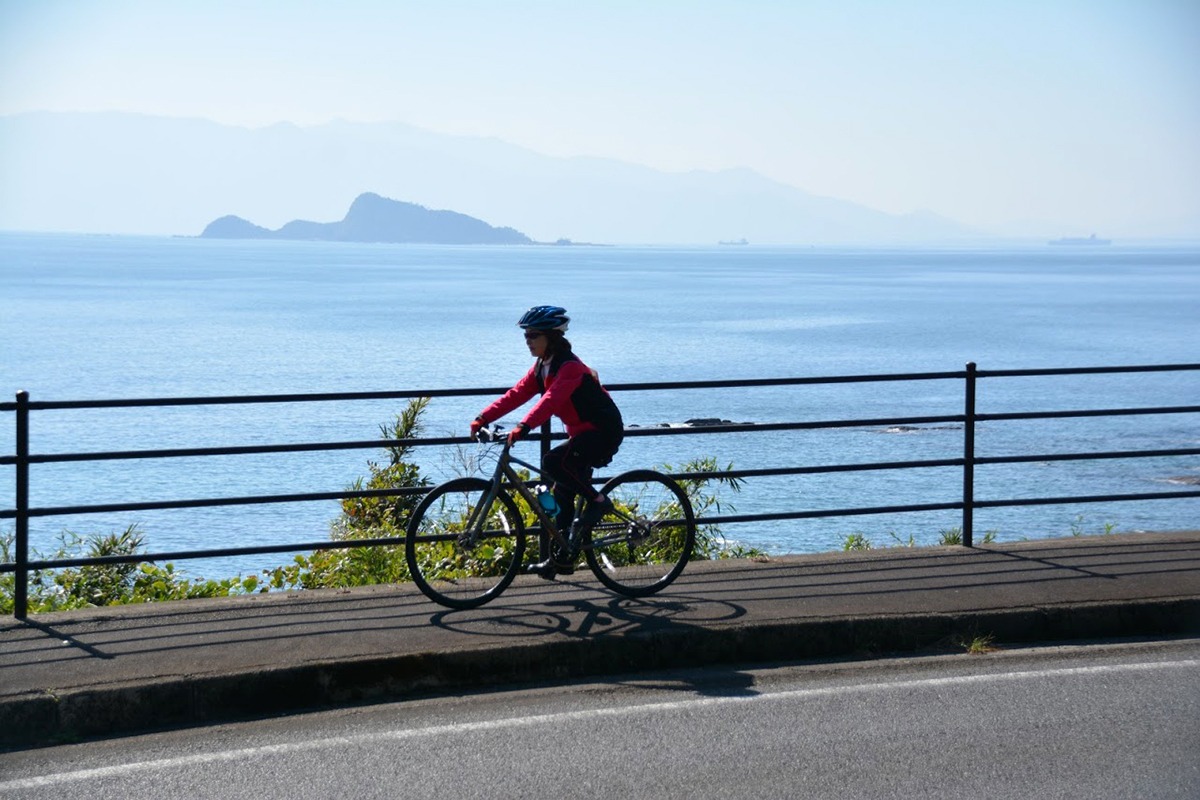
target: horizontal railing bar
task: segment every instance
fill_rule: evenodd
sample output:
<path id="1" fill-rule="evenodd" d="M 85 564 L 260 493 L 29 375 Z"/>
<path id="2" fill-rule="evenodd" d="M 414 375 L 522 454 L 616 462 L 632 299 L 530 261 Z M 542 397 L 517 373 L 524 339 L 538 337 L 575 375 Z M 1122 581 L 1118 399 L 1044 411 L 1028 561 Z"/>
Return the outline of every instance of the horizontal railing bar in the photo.
<path id="1" fill-rule="evenodd" d="M 940 459 L 751 469 L 702 472 L 671 473 L 673 478 L 688 480 L 733 479 L 847 472 L 959 467 L 964 463 L 962 458 Z M 246 497 L 242 498 L 214 498 L 199 500 L 157 501 L 152 510 L 264 503 L 280 503 L 397 496 L 423 493 L 426 489 L 403 489 L 350 492 L 333 492 Z M 992 465 L 1054 461 L 1157 458 L 1185 455 L 1200 455 L 1200 447 L 1154 450 L 1043 454 L 1024 456 L 982 456 L 973 460 L 976 465 Z M 148 509 L 145 503 L 41 508 L 30 509 L 30 516 L 52 516 L 91 513 L 110 513 Z M 0 519 L 13 518 L 16 510 L 0 508 Z M 593 483 L 602 484 L 605 478 L 596 478 Z"/>
<path id="2" fill-rule="evenodd" d="M 1200 490 L 1165 491 L 1166 492 L 1056 497 L 1040 498 L 1020 498 L 1004 500 L 976 500 L 973 505 L 977 508 L 1008 507 L 1018 506 L 1079 504 L 1106 502 L 1121 502 L 1141 500 L 1174 499 L 1192 497 L 1200 497 Z"/>
<path id="3" fill-rule="evenodd" d="M 30 570 L 54 569 L 87 566 L 132 563 L 153 563 L 178 560 L 227 557 L 324 550 L 353 549 L 380 546 L 404 546 L 406 536 L 367 539 L 339 540 L 327 540 L 305 543 L 173 552 L 131 554 L 31 561 L 27 563 Z M 16 565 L 12 562 L 0 562 L 0 574 L 14 572 Z M 533 526 L 525 529 L 526 536 L 535 536 L 541 533 L 541 526 Z"/>
<path id="4" fill-rule="evenodd" d="M 29 561 L 29 569 L 52 569 L 98 565 L 133 563 L 152 563 L 188 559 L 215 558 L 295 552 L 314 550 L 349 549 L 371 546 L 386 546 L 403 545 L 406 537 L 401 536 L 366 540 L 328 540 L 306 543 L 250 547 L 156 553 L 150 553 Z M 0 573 L 13 571 L 14 565 L 0 562 Z"/>
<path id="5" fill-rule="evenodd" d="M 1142 365 L 1099 367 L 1051 368 L 1017 369 L 976 369 L 976 377 L 1062 376 L 1088 374 L 1133 373 L 1200 370 L 1200 364 L 1194 363 L 1184 364 Z"/>
<path id="6" fill-rule="evenodd" d="M 706 472 L 670 473 L 675 479 L 710 479 L 764 477 L 858 471 L 895 470 L 929 468 L 960 467 L 964 464 L 964 458 L 958 458 L 813 466 L 749 469 Z M 1107 459 L 1130 459 L 1187 455 L 1200 455 L 1200 448 L 1181 448 L 1145 451 L 1127 451 L 1049 454 L 1029 456 L 1012 456 L 978 457 L 973 460 L 976 465 L 1052 461 Z"/>
<path id="7" fill-rule="evenodd" d="M 228 557 L 309 551 L 349 549 L 382 546 L 403 546 L 406 540 L 405 536 L 364 539 L 322 540 L 316 542 L 190 551 L 178 551 L 40 560 L 28 562 L 28 568 L 34 570 L 130 563 L 153 563 L 179 560 Z M 0 562 L 0 574 L 15 571 L 15 564 L 11 562 Z M 527 536 L 538 536 L 542 530 L 540 526 L 531 526 L 524 529 Z"/>
<path id="8" fill-rule="evenodd" d="M 73 453 L 30 454 L 27 458 L 28 463 L 37 464 L 94 461 L 265 454 L 401 447 L 457 445 L 473 443 L 469 437 L 430 438 L 265 445 Z M 735 432 L 763 432 L 843 427 L 873 427 L 954 422 L 963 423 L 962 415 L 774 423 L 738 423 L 726 425 L 682 425 L 678 427 L 635 427 L 625 430 L 626 437 L 640 437 Z M 15 463 L 15 456 L 0 457 L 0 466 Z M 551 440 L 567 439 L 567 433 L 551 433 Z"/>
<path id="9" fill-rule="evenodd" d="M 219 447 L 70 453 L 31 454 L 27 459 L 30 464 L 62 463 L 92 461 L 289 453 L 298 452 L 323 452 L 343 450 L 471 444 L 469 437 L 440 437 L 396 440 L 360 440 L 356 441 Z M 637 437 L 820 429 L 824 428 L 871 427 L 942 423 L 963 423 L 963 415 L 941 415 L 937 416 L 774 423 L 736 423 L 725 425 L 681 425 L 677 427 L 633 427 L 626 430 L 626 437 Z M 1176 406 L 1126 409 L 1079 410 L 977 414 L 976 419 L 980 421 L 1185 413 L 1200 413 L 1200 406 Z M 15 464 L 15 456 L 0 457 L 0 465 Z M 551 433 L 551 439 L 564 439 L 566 433 Z"/>
<path id="10" fill-rule="evenodd" d="M 68 462 L 216 456 L 313 452 L 359 449 L 379 449 L 395 447 L 441 446 L 471 442 L 467 437 L 443 437 L 435 438 L 392 440 L 367 440 L 319 443 L 306 443 L 195 448 L 71 453 L 31 454 L 27 459 L 29 463 L 61 463 Z"/>
<path id="11" fill-rule="evenodd" d="M 330 441 L 281 445 L 247 445 L 228 447 L 189 447 L 185 449 L 106 451 L 71 453 L 33 453 L 25 460 L 32 464 L 45 464 L 147 458 L 194 458 L 216 456 L 268 455 L 272 453 L 305 452 L 325 452 L 339 450 L 375 450 L 390 447 L 410 447 L 473 444 L 468 437 L 442 437 L 421 439 L 373 439 L 354 441 Z M 932 422 L 962 422 L 962 415 L 950 415 L 866 420 L 827 420 L 811 422 L 759 422 L 671 427 L 637 427 L 625 429 L 625 437 L 652 437 L 658 435 L 792 431 L 817 428 L 928 425 Z M 1034 411 L 1026 413 L 976 415 L 978 420 L 1009 420 L 1064 416 L 1099 416 L 1113 414 L 1151 414 L 1200 413 L 1200 405 L 1143 409 L 1082 411 Z M 1066 459 L 1146 457 L 1195 455 L 1196 450 L 1125 451 L 1114 453 L 1066 453 L 1062 455 L 1017 457 L 978 457 L 976 463 L 1059 461 Z M 17 461 L 15 456 L 0 457 L 0 465 L 10 465 Z M 551 433 L 551 439 L 566 439 L 566 433 Z"/>
<path id="12" fill-rule="evenodd" d="M 156 510 L 233 505 L 319 501 L 424 494 L 429 488 L 364 491 L 356 492 L 333 492 L 226 498 L 213 498 L 198 500 L 156 501 L 141 503 L 59 507 L 31 508 L 28 512 L 31 517 L 60 516 L 90 513 L 111 513 L 140 510 Z M 799 467 L 771 468 L 703 472 L 671 473 L 672 478 L 697 480 L 779 476 L 913 468 L 960 467 L 964 461 L 960 458 L 949 459 L 868 463 Z M 15 517 L 15 509 L 0 509 L 0 519 Z M 591 482 L 600 486 L 609 478 L 597 477 Z M 537 480 L 530 480 L 527 485 L 537 484 Z"/>
<path id="13" fill-rule="evenodd" d="M 462 397 L 506 392 L 509 387 L 488 388 L 476 388 L 354 392 L 346 393 L 308 393 L 256 395 L 199 396 L 167 398 L 140 398 L 62 401 L 31 401 L 27 404 L 30 410 L 65 410 L 164 407 L 204 405 L 261 404 L 407 399 L 426 397 Z M 0 406 L 0 410 L 13 410 L 4 407 L 12 405 L 15 410 L 15 404 L 6 403 Z"/>
<path id="14" fill-rule="evenodd" d="M 300 393 L 273 395 L 240 395 L 59 401 L 29 401 L 29 410 L 66 410 L 171 406 L 320 402 L 404 399 L 423 397 L 462 397 L 501 394 L 510 387 L 480 387 L 474 388 L 352 392 L 346 393 Z M 804 377 L 606 384 L 608 391 L 630 391 L 723 388 L 736 388 L 864 382 L 875 382 L 961 379 L 965 373 L 961 371 L 818 377 Z M 15 402 L 0 403 L 0 411 L 16 410 Z"/>
<path id="15" fill-rule="evenodd" d="M 829 420 L 806 422 L 766 423 L 740 423 L 705 425 L 693 425 L 673 427 L 646 427 L 626 428 L 625 433 L 626 438 L 636 436 L 663 436 L 697 434 L 764 432 L 829 428 L 863 427 L 868 428 L 941 423 L 963 423 L 965 418 L 962 414 L 914 417 L 856 419 L 850 420 Z"/>
<path id="16" fill-rule="evenodd" d="M 1185 455 L 1200 455 L 1200 448 L 1181 448 L 1139 451 L 1126 451 L 1044 454 L 1025 456 L 1004 456 L 976 457 L 973 462 L 978 465 L 1020 463 L 1034 463 L 1048 461 L 1092 460 L 1111 459 L 1130 459 L 1163 457 Z"/>
<path id="17" fill-rule="evenodd" d="M 1119 409 L 1096 409 L 1026 412 L 978 413 L 975 417 L 977 421 L 988 421 L 1034 419 L 1079 418 L 1084 417 L 1147 415 L 1155 414 L 1200 413 L 1200 406 L 1165 406 Z"/>
<path id="18" fill-rule="evenodd" d="M 793 519 L 818 518 L 947 510 L 962 510 L 963 502 L 955 502 L 804 511 L 730 515 L 696 518 L 696 524 L 724 524 L 789 520 Z M 1153 493 L 1042 498 L 1019 500 L 974 501 L 975 508 L 1023 505 L 1047 505 L 1165 499 L 1200 497 L 1200 490 Z"/>
<path id="19" fill-rule="evenodd" d="M 729 388 L 747 388 L 777 386 L 901 381 L 948 380 L 961 380 L 966 374 L 962 371 L 946 372 L 905 373 L 891 374 L 838 376 L 832 377 L 807 377 L 687 381 L 664 383 L 639 383 L 605 384 L 605 388 L 611 391 L 632 391 Z"/>
<path id="20" fill-rule="evenodd" d="M 953 502 L 838 509 L 829 509 L 805 511 L 726 515 L 696 519 L 696 525 L 715 524 L 727 524 L 751 522 L 781 521 L 797 519 L 850 516 L 947 510 L 962 510 L 962 501 Z"/>
<path id="21" fill-rule="evenodd" d="M 339 450 L 456 445 L 473 443 L 467 436 L 393 440 L 358 440 L 354 441 L 218 447 L 67 453 L 32 454 L 27 457 L 28 464 L 39 464 L 115 460 L 122 460 L 335 451 Z M 872 427 L 943 423 L 963 423 L 963 415 L 939 415 L 935 416 L 776 423 L 737 423 L 729 424 L 638 427 L 627 428 L 626 437 L 637 437 L 800 430 L 853 427 Z M 1200 406 L 1177 406 L 1124 409 L 1076 410 L 1037 412 L 980 413 L 975 416 L 978 421 L 990 421 L 1184 413 L 1200 413 Z M 0 466 L 15 465 L 15 456 L 2 456 Z M 552 433 L 550 439 L 565 439 L 566 433 Z"/>
<path id="22" fill-rule="evenodd" d="M 426 494 L 431 487 L 383 490 L 348 491 L 198 499 L 184 500 L 145 501 L 145 502 L 30 508 L 26 513 L 31 517 L 65 516 L 92 513 L 112 513 L 132 511 L 159 510 L 302 502 L 418 495 Z M 13 518 L 16 512 L 3 509 L 0 513 L 0 518 Z"/>
<path id="23" fill-rule="evenodd" d="M 961 467 L 965 461 L 961 458 L 929 460 L 861 463 L 834 465 L 726 470 L 703 472 L 669 473 L 670 477 L 679 480 L 735 479 L 757 477 L 765 477 L 862 471 L 951 467 Z"/>

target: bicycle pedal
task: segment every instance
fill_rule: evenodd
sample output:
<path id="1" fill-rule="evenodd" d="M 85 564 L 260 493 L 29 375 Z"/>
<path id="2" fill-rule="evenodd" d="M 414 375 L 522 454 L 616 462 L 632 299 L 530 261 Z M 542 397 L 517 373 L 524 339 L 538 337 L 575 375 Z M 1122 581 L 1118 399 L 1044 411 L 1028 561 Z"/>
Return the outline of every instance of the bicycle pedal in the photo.
<path id="1" fill-rule="evenodd" d="M 570 575 L 574 573 L 575 569 L 573 564 L 563 564 L 556 562 L 552 559 L 535 564 L 530 565 L 527 569 L 527 574 L 535 574 L 543 579 L 553 581 L 559 575 Z"/>

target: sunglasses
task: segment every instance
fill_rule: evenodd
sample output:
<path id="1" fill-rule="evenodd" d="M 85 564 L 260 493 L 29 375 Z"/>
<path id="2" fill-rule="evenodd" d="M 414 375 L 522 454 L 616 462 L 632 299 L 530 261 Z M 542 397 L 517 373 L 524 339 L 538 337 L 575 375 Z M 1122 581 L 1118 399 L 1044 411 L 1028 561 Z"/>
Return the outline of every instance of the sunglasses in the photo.
<path id="1" fill-rule="evenodd" d="M 532 341 L 536 339 L 546 335 L 544 332 L 538 331 L 526 331 L 524 334 L 524 339 L 527 341 Z"/>

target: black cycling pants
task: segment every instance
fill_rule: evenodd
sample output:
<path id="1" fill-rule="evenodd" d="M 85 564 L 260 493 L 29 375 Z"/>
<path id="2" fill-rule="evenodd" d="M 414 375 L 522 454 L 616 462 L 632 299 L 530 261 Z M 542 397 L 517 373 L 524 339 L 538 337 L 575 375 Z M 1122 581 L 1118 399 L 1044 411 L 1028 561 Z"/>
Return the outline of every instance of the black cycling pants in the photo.
<path id="1" fill-rule="evenodd" d="M 554 482 L 554 496 L 559 506 L 556 522 L 561 531 L 567 531 L 573 518 L 576 497 L 581 495 L 590 500 L 595 500 L 599 493 L 591 483 L 594 468 L 608 465 L 619 448 L 623 438 L 623 431 L 590 430 L 579 434 L 547 452 L 542 463 L 543 470 Z"/>

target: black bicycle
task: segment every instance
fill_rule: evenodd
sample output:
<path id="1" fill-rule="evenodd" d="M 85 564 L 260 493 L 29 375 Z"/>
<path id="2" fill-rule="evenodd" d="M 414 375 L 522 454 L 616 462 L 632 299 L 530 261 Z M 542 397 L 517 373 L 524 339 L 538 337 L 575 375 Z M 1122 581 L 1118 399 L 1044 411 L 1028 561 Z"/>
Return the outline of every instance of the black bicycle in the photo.
<path id="1" fill-rule="evenodd" d="M 459 609 L 478 607 L 501 594 L 525 567 L 526 536 L 534 531 L 526 523 L 538 524 L 561 553 L 574 549 L 557 527 L 551 510 L 542 506 L 546 478 L 539 468 L 512 455 L 510 447 L 498 427 L 481 430 L 479 439 L 493 450 L 499 448 L 492 478 L 460 477 L 437 486 L 424 497 L 410 517 L 406 538 L 406 558 L 412 578 L 425 595 L 440 604 Z M 624 596 L 643 597 L 662 590 L 678 577 L 690 557 L 696 539 L 693 508 L 685 491 L 671 477 L 652 470 L 635 470 L 614 476 L 600 489 L 613 503 L 594 525 L 577 533 L 574 545 L 603 585 Z M 522 466 L 542 478 L 542 486 L 521 479 L 513 465 Z M 580 497 L 574 515 L 580 519 L 586 501 Z"/>

